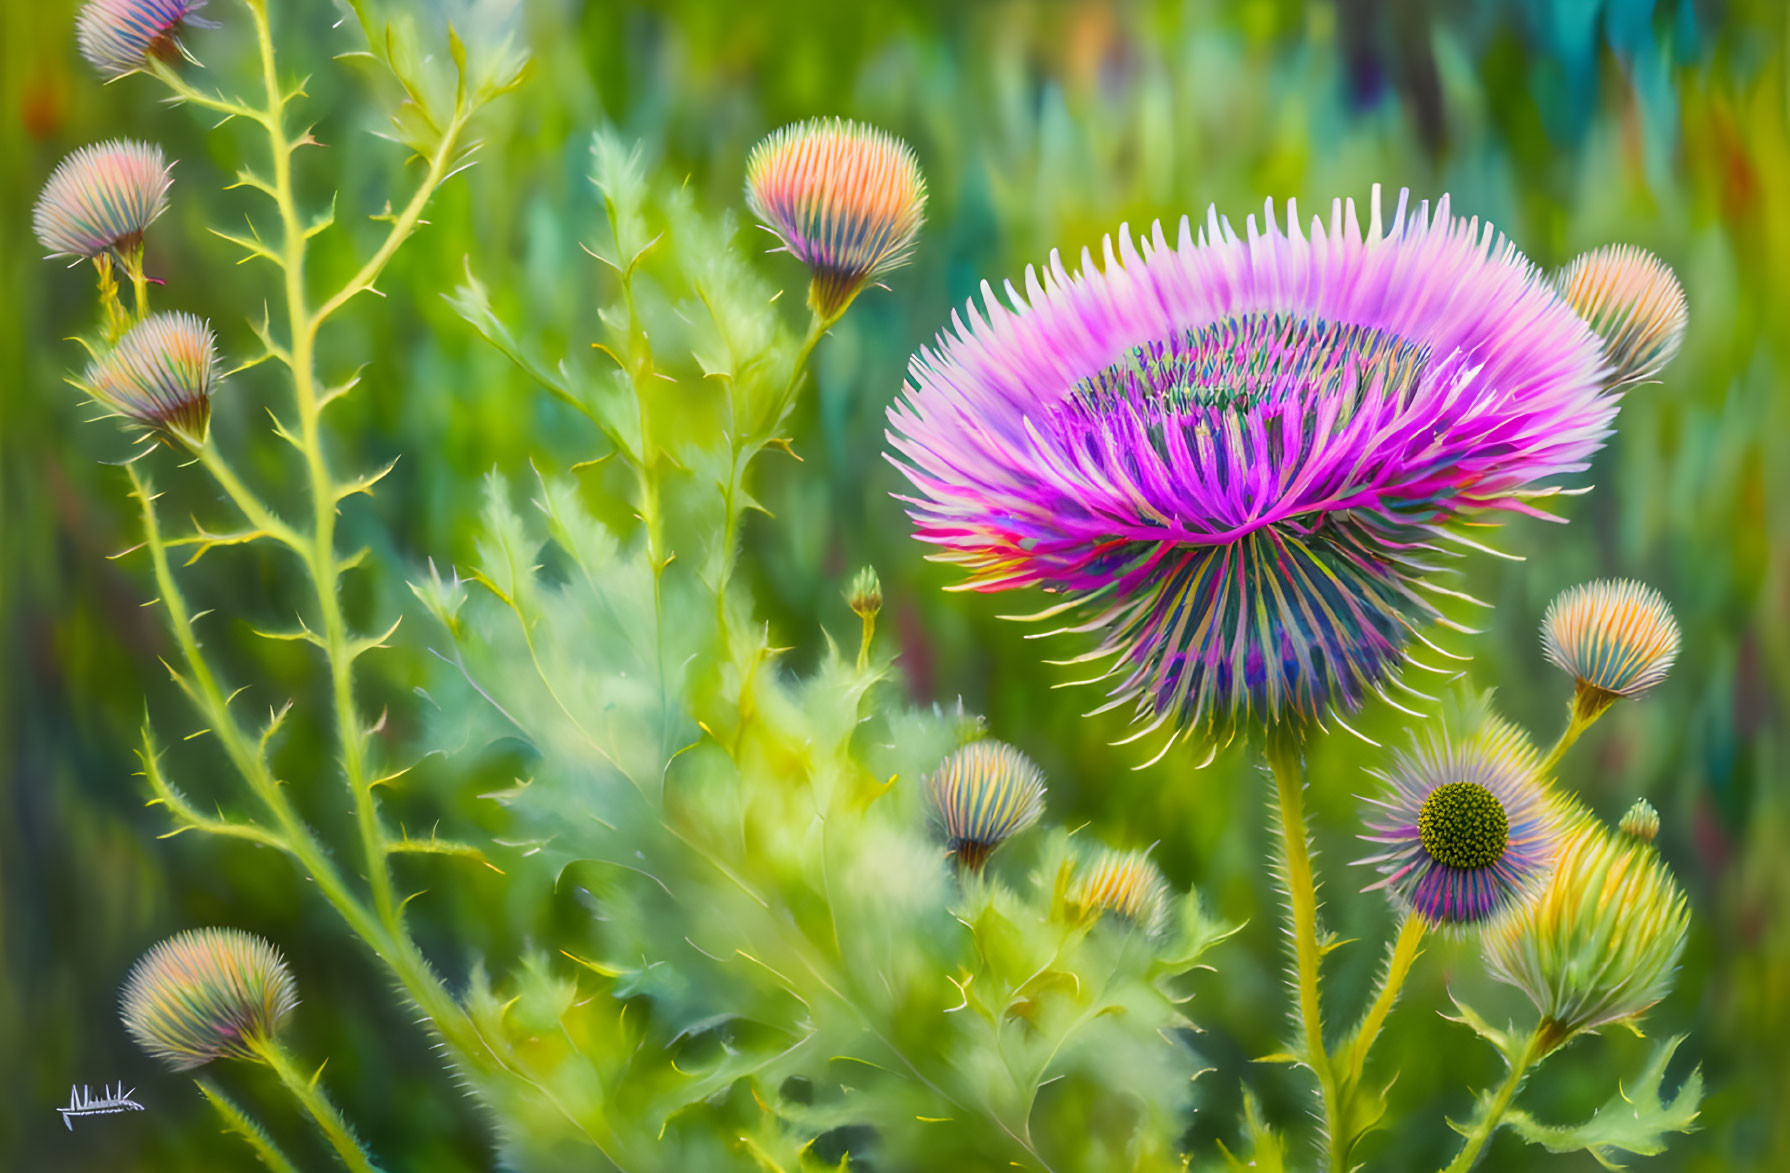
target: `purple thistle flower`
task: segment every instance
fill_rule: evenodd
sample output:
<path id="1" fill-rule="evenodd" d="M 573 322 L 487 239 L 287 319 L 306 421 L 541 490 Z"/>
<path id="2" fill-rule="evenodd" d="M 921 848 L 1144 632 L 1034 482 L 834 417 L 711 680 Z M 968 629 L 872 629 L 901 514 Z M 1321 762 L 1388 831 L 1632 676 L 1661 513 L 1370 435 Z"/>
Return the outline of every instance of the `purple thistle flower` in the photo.
<path id="1" fill-rule="evenodd" d="M 109 81 L 143 70 L 153 58 L 171 61 L 187 55 L 179 37 L 185 27 L 215 27 L 194 15 L 205 6 L 207 0 L 90 0 L 77 15 L 76 26 L 77 43 L 84 58 Z"/>
<path id="2" fill-rule="evenodd" d="M 207 433 L 211 398 L 217 384 L 215 338 L 207 322 L 189 312 L 155 313 L 130 329 L 112 350 L 95 359 L 78 383 L 99 405 L 144 431 L 170 437 L 194 448 L 203 444 Z"/>
<path id="3" fill-rule="evenodd" d="M 1263 232 L 1252 215 L 1242 239 L 1213 210 L 1197 239 L 1185 218 L 1173 246 L 1159 223 L 1139 249 L 1126 229 L 1072 277 L 1055 253 L 1043 277 L 1031 268 L 1005 308 L 985 282 L 983 302 L 913 358 L 905 399 L 890 410 L 893 459 L 916 489 L 908 500 L 918 537 L 970 572 L 965 588 L 990 591 L 1037 585 L 1063 600 L 1034 618 L 1075 613 L 1074 632 L 1099 632 L 1101 645 L 1082 659 L 1107 659 L 1108 708 L 1128 705 L 1141 729 L 1229 736 L 1243 724 L 1312 720 L 1352 709 L 1396 679 L 1409 644 L 1438 613 L 1425 596 L 1441 538 L 1472 546 L 1450 523 L 1501 510 L 1548 516 L 1531 504 L 1560 475 L 1584 468 L 1617 414 L 1596 337 L 1545 277 L 1488 225 L 1451 217 L 1447 198 L 1382 219 L 1377 187 L 1364 233 L 1348 200 L 1303 235 L 1289 201 L 1284 232 L 1269 203 Z"/>
<path id="4" fill-rule="evenodd" d="M 1546 878 L 1557 847 L 1560 818 L 1538 772 L 1538 756 L 1525 735 L 1500 719 L 1488 718 L 1482 730 L 1462 744 L 1453 744 L 1444 733 L 1415 744 L 1411 751 L 1396 755 L 1389 774 L 1373 773 L 1388 785 L 1384 799 L 1366 799 L 1379 808 L 1362 839 L 1387 847 L 1387 851 L 1356 862 L 1375 866 L 1384 877 L 1366 890 L 1385 889 L 1401 904 L 1433 926 L 1469 928 L 1486 923 L 1533 893 Z"/>
<path id="5" fill-rule="evenodd" d="M 130 251 L 140 246 L 145 230 L 167 209 L 171 175 L 159 146 L 130 140 L 115 140 L 78 149 L 59 164 L 46 183 L 32 214 L 36 237 L 51 255 L 93 257 L 110 250 Z"/>

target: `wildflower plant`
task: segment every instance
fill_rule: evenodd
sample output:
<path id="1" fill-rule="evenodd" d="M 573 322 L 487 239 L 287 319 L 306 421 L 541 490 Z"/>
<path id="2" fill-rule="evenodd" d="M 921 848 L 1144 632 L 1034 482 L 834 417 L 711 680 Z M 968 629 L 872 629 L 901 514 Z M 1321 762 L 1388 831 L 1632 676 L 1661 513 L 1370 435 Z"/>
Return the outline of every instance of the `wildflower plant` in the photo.
<path id="1" fill-rule="evenodd" d="M 338 321 L 360 310 L 444 183 L 472 161 L 481 111 L 525 82 L 524 60 L 504 44 L 427 33 L 348 0 L 342 56 L 371 59 L 415 178 L 354 233 L 301 193 L 322 169 L 269 1 L 92 0 L 75 29 L 99 78 L 166 94 L 261 154 L 230 186 L 249 227 L 213 230 L 267 277 L 267 311 L 247 323 L 202 317 L 200 291 L 147 273 L 143 240 L 204 177 L 188 166 L 176 193 L 160 148 L 122 140 L 79 151 L 50 175 L 33 222 L 46 251 L 93 261 L 99 316 L 72 384 L 144 443 L 123 466 L 142 540 L 132 554 L 174 639 L 168 671 L 208 738 L 167 751 L 157 721 L 142 729 L 140 772 L 172 829 L 266 849 L 287 861 L 377 962 L 489 1129 L 500 1163 L 517 1169 L 1187 1169 L 1206 955 L 1233 931 L 1151 856 L 1051 815 L 1044 770 L 961 707 L 909 703 L 881 614 L 902 601 L 869 567 L 831 587 L 815 661 L 794 663 L 739 570 L 765 460 L 796 454 L 795 418 L 818 348 L 926 243 L 924 155 L 880 128 L 827 117 L 773 130 L 742 160 L 735 198 L 716 208 L 610 126 L 591 134 L 582 277 L 599 303 L 521 328 L 471 256 L 447 308 L 577 427 L 579 458 L 488 477 L 471 559 L 429 564 L 408 582 L 429 646 L 412 712 L 421 746 L 387 737 L 361 696 L 363 657 L 390 646 L 397 616 L 351 621 L 341 514 L 367 506 L 386 469 L 341 469 L 330 410 L 358 385 Z M 1314 1077 L 1321 1167 L 1349 1171 L 1389 1103 L 1371 1053 L 1432 930 L 1479 940 L 1489 972 L 1531 997 L 1538 1022 L 1524 1035 L 1458 1012 L 1509 1061 L 1504 1086 L 1480 1097 L 1452 1171 L 1471 1167 L 1500 1127 L 1553 1149 L 1652 1151 L 1694 1119 L 1700 1083 L 1660 1096 L 1668 1042 L 1636 1083 L 1638 1127 L 1542 1125 L 1514 1103 L 1529 1070 L 1580 1034 L 1637 1019 L 1669 993 L 1690 915 L 1657 847 L 1658 815 L 1639 805 L 1610 833 L 1557 780 L 1563 753 L 1609 706 L 1658 685 L 1678 646 L 1664 598 L 1636 585 L 1579 587 L 1548 612 L 1545 650 L 1578 690 L 1567 731 L 1548 755 L 1486 709 L 1414 733 L 1368 799 L 1369 876 L 1401 921 L 1367 1005 L 1344 1032 L 1327 1032 L 1321 963 L 1342 945 L 1323 929 L 1305 811 L 1307 747 L 1367 704 L 1431 703 L 1406 677 L 1435 667 L 1456 553 L 1483 548 L 1468 529 L 1543 510 L 1609 435 L 1625 388 L 1659 374 L 1684 329 L 1683 295 L 1661 262 L 1631 251 L 1598 252 L 1547 278 L 1486 224 L 1377 191 L 1303 227 L 1296 210 L 1112 239 L 1073 276 L 1059 258 L 972 307 L 915 360 L 888 423 L 916 535 L 981 591 L 1040 588 L 1132 733 L 1206 755 L 1240 740 L 1267 763 L 1290 928 L 1293 1041 L 1275 1056 Z M 210 928 L 156 945 L 125 980 L 124 1029 L 177 1070 L 228 1058 L 266 1065 L 351 1170 L 375 1159 L 280 1041 L 297 996 L 286 961 L 258 937 Z M 251 718 L 239 666 L 212 653 L 185 589 L 222 550 L 246 546 L 278 556 L 300 611 L 253 633 L 308 655 L 315 688 Z M 552 936 L 460 966 L 418 944 L 397 870 L 418 855 L 488 864 L 515 903 L 551 911 Z M 489 829 L 414 836 L 385 804 L 416 751 L 476 778 L 502 768 Z M 212 20 L 246 32 L 258 84 L 239 94 L 197 64 Z M 330 748 L 336 777 L 290 776 L 280 739 L 301 706 Z M 206 1100 L 269 1168 L 295 1167 L 247 1111 L 207 1081 Z M 758 256 L 762 227 L 808 271 L 805 313 L 781 298 L 788 261 Z M 176 522 L 155 482 L 200 485 L 212 514 Z M 1256 1168 L 1288 1159 L 1248 1098 Z M 311 242 L 329 232 L 359 253 L 337 281 Z M 271 431 L 241 427 L 239 390 L 270 403 Z M 306 815 L 331 787 L 347 794 L 341 827 Z"/>
<path id="2" fill-rule="evenodd" d="M 1563 807 L 1546 776 L 1602 707 L 1577 700 L 1568 732 L 1542 761 L 1516 730 L 1491 724 L 1469 732 L 1464 755 L 1444 740 L 1395 764 L 1368 837 L 1388 849 L 1370 858 L 1404 915 L 1369 1008 L 1335 1047 L 1326 1039 L 1320 968 L 1334 944 L 1318 923 L 1318 889 L 1304 812 L 1304 742 L 1377 696 L 1429 699 L 1403 680 L 1419 649 L 1449 657 L 1424 632 L 1431 625 L 1458 627 L 1435 602 L 1456 592 L 1438 582 L 1450 552 L 1485 548 L 1463 528 L 1543 510 L 1612 430 L 1623 387 L 1656 373 L 1676 349 L 1686 321 L 1676 281 L 1658 261 L 1628 249 L 1590 255 L 1554 281 L 1485 223 L 1454 218 L 1448 199 L 1385 210 L 1375 188 L 1364 227 L 1350 199 L 1303 228 L 1293 203 L 1238 232 L 1214 208 L 1198 232 L 1185 216 L 1172 239 L 1159 221 L 1139 242 L 1125 226 L 1072 274 L 1057 254 L 999 297 L 990 284 L 911 365 L 905 397 L 890 410 L 892 460 L 908 480 L 915 536 L 968 573 L 963 587 L 988 592 L 1037 586 L 1055 599 L 1030 619 L 1070 618 L 1055 634 L 1097 639 L 1068 662 L 1102 664 L 1090 679 L 1136 727 L 1120 744 L 1156 734 L 1161 758 L 1177 741 L 1198 740 L 1210 756 L 1240 736 L 1260 746 L 1275 782 L 1280 872 L 1291 918 L 1296 1041 L 1276 1058 L 1306 1066 L 1317 1084 L 1324 1168 L 1353 1169 L 1358 1141 L 1385 1113 L 1384 1086 L 1367 1080 L 1367 1056 L 1432 923 L 1462 931 L 1494 924 L 1530 903 L 1551 874 Z M 1551 615 L 1549 652 L 1601 700 L 1643 690 L 1671 661 L 1658 606 L 1609 601 L 1559 638 Z"/>

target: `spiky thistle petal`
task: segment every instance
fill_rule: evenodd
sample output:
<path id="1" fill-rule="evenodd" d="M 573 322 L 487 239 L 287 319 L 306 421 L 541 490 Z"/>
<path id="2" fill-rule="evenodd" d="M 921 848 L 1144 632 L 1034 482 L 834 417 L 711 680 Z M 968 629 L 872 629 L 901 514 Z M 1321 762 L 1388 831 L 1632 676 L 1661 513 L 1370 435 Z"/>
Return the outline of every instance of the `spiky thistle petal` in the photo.
<path id="1" fill-rule="evenodd" d="M 1536 899 L 1481 936 L 1490 973 L 1527 994 L 1543 1016 L 1564 1036 L 1639 1016 L 1669 993 L 1690 926 L 1688 900 L 1650 843 L 1627 835 L 1612 835 L 1601 823 L 1580 810 L 1570 821 L 1548 881 Z"/>
<path id="2" fill-rule="evenodd" d="M 1433 926 L 1466 929 L 1482 926 L 1532 896 L 1547 874 L 1559 832 L 1559 817 L 1538 773 L 1539 757 L 1525 735 L 1507 723 L 1490 716 L 1477 732 L 1457 744 L 1445 733 L 1432 734 L 1396 756 L 1388 771 L 1377 775 L 1386 785 L 1362 838 L 1386 850 L 1358 862 L 1376 867 L 1383 877 L 1368 889 L 1385 889 L 1397 903 Z"/>
<path id="3" fill-rule="evenodd" d="M 948 756 L 927 779 L 928 795 L 949 846 L 961 864 L 978 869 L 1002 842 L 1037 822 L 1044 809 L 1045 784 L 1043 773 L 1027 756 L 1012 746 L 991 738 L 970 743 Z"/>
<path id="4" fill-rule="evenodd" d="M 195 447 L 203 444 L 207 433 L 211 399 L 217 382 L 215 338 L 207 322 L 189 312 L 155 313 L 130 329 L 112 350 L 95 359 L 78 383 L 99 405 L 136 427 Z"/>
<path id="5" fill-rule="evenodd" d="M 1633 580 L 1600 580 L 1567 589 L 1551 603 L 1541 625 L 1545 658 L 1573 677 L 1581 689 L 1593 689 L 1612 697 L 1640 697 L 1664 680 L 1676 658 L 1682 637 L 1668 602 L 1655 589 Z"/>
<path id="6" fill-rule="evenodd" d="M 1377 188 L 1365 231 L 1350 200 L 1304 232 L 1290 203 L 1284 229 L 1272 203 L 1241 237 L 1213 210 L 1198 238 L 1185 218 L 1173 245 L 1159 223 L 1140 247 L 1125 228 L 1072 277 L 1058 256 L 1000 301 L 992 288 L 912 363 L 905 398 L 890 410 L 892 458 L 914 486 L 908 501 L 918 536 L 968 572 L 968 586 L 985 592 L 1038 585 L 1058 601 L 1037 617 L 1071 614 L 1065 633 L 1096 633 L 1109 708 L 1126 708 L 1141 729 L 1224 737 L 1262 724 L 1305 723 L 1352 709 L 1396 679 L 1420 627 L 1438 617 L 1425 592 L 1440 549 L 1467 542 L 1458 524 L 1525 512 L 1602 445 L 1616 414 L 1596 336 L 1529 262 L 1485 224 L 1453 218 L 1448 200 L 1382 216 Z"/>
<path id="7" fill-rule="evenodd" d="M 772 132 L 753 149 L 747 165 L 746 198 L 752 211 L 813 274 L 809 302 L 823 318 L 836 318 L 869 281 L 907 262 L 925 216 L 926 184 L 915 154 L 906 143 L 882 130 L 832 117 L 796 123 Z"/>
<path id="8" fill-rule="evenodd" d="M 1106 848 L 1076 867 L 1068 893 L 1069 902 L 1087 916 L 1110 913 L 1130 922 L 1150 936 L 1160 932 L 1165 925 L 1169 909 L 1169 889 L 1166 881 L 1146 851 Z"/>
<path id="9" fill-rule="evenodd" d="M 146 69 L 154 59 L 173 61 L 187 55 L 179 37 L 188 27 L 211 27 L 211 23 L 195 15 L 206 6 L 206 0 L 90 0 L 76 17 L 76 38 L 81 54 L 108 81 Z"/>
<path id="10" fill-rule="evenodd" d="M 298 1004 L 296 985 L 279 951 L 260 937 L 235 929 L 211 928 L 183 932 L 154 946 L 132 968 L 121 995 L 121 1015 L 128 1032 L 149 1055 L 177 1071 L 198 1067 L 219 1058 L 258 1058 L 256 1047 L 276 1036 L 286 1016 Z"/>
<path id="11" fill-rule="evenodd" d="M 78 149 L 56 166 L 32 211 L 35 235 L 51 255 L 92 257 L 113 249 L 128 251 L 139 245 L 146 229 L 167 209 L 171 173 L 159 146 L 130 140 L 115 140 Z"/>
<path id="12" fill-rule="evenodd" d="M 1557 278 L 1561 294 L 1601 338 L 1612 384 L 1626 384 L 1654 378 L 1679 350 L 1688 322 L 1688 309 L 1683 289 L 1671 269 L 1650 252 L 1630 245 L 1611 245 L 1588 252 L 1575 259 Z"/>

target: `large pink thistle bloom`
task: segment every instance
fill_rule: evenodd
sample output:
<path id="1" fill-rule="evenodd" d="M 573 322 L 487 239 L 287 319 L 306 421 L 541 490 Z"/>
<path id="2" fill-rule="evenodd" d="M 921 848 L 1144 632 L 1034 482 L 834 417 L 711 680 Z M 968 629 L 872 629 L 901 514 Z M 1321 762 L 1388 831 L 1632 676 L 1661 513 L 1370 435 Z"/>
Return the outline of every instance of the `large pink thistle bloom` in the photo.
<path id="1" fill-rule="evenodd" d="M 1129 705 L 1140 730 L 1230 735 L 1242 724 L 1318 719 L 1351 709 L 1398 678 L 1409 645 L 1436 615 L 1427 578 L 1457 522 L 1500 512 L 1541 513 L 1531 501 L 1580 468 L 1608 434 L 1618 405 L 1596 337 L 1542 275 L 1489 225 L 1451 217 L 1447 198 L 1409 210 L 1403 194 L 1388 223 L 1376 187 L 1365 232 L 1348 200 L 1303 233 L 1290 201 L 1283 231 L 1271 202 L 1241 237 L 1213 210 L 1198 238 L 1185 218 L 1172 246 L 1159 222 L 1140 248 L 1125 229 L 1073 277 L 1054 253 L 1044 275 L 1027 268 L 1024 295 L 1008 284 L 1009 309 L 983 284 L 984 302 L 912 359 L 907 394 L 890 412 L 895 460 L 916 490 L 908 499 L 919 538 L 970 573 L 966 587 L 988 592 L 1036 585 L 1064 599 L 1041 616 L 1075 613 L 1074 631 L 1099 633 L 1099 647 L 1081 659 L 1107 659 L 1108 708 Z"/>

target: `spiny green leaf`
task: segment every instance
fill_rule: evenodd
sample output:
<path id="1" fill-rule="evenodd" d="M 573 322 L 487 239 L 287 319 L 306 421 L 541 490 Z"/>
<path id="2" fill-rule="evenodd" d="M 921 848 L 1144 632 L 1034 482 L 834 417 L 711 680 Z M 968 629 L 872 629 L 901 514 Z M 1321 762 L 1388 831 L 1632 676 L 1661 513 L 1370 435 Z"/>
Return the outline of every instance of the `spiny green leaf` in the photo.
<path id="1" fill-rule="evenodd" d="M 1284 1147 L 1278 1135 L 1264 1123 L 1259 1101 L 1253 1092 L 1246 1090 L 1244 1097 L 1244 1130 L 1251 1146 L 1249 1152 L 1242 1156 L 1234 1155 L 1219 1141 L 1219 1147 L 1223 1155 L 1228 1169 L 1246 1171 L 1250 1173 L 1285 1173 L 1286 1168 Z"/>
<path id="2" fill-rule="evenodd" d="M 1704 1089 L 1700 1068 L 1688 1075 L 1668 1102 L 1661 1099 L 1661 1086 L 1668 1063 L 1685 1036 L 1676 1036 L 1656 1046 L 1638 1077 L 1626 1088 L 1620 1086 L 1617 1093 L 1587 1121 L 1578 1125 L 1546 1125 L 1522 1110 L 1512 1109 L 1506 1114 L 1506 1124 L 1531 1144 L 1538 1144 L 1557 1154 L 1584 1149 L 1608 1170 L 1625 1168 L 1612 1158 L 1618 1150 L 1648 1157 L 1665 1151 L 1667 1134 L 1693 1131 Z"/>

